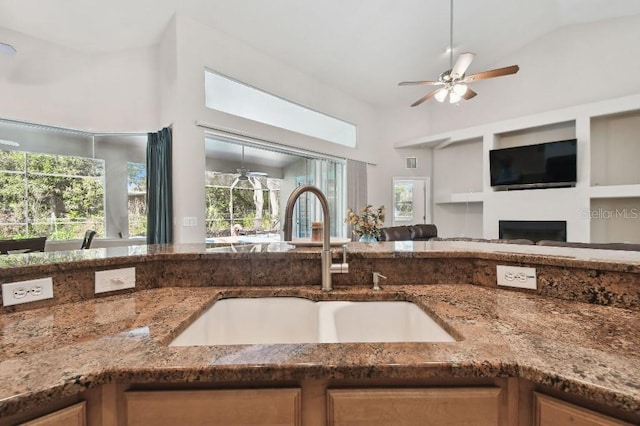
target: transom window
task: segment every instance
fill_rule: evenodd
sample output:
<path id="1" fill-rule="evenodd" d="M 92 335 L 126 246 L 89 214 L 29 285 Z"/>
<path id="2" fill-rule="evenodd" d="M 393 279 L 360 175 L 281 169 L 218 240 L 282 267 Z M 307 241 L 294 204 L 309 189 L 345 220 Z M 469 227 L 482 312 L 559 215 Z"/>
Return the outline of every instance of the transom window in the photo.
<path id="1" fill-rule="evenodd" d="M 350 147 L 356 147 L 356 126 L 352 124 L 319 112 L 252 87 L 211 71 L 205 71 L 205 85 L 206 107 L 259 122 L 321 139 L 333 143 Z"/>

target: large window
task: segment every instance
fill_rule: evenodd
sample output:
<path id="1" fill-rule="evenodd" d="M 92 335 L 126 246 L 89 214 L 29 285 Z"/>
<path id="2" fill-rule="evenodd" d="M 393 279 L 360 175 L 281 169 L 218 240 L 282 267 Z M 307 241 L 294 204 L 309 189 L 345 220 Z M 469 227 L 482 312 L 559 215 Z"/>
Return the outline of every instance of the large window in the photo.
<path id="1" fill-rule="evenodd" d="M 115 133 L 111 134 L 99 134 L 28 123 L 0 119 L 0 239 L 46 236 L 48 240 L 81 240 L 88 229 L 96 230 L 98 239 L 111 238 L 115 239 L 144 236 L 146 232 L 146 134 Z"/>
<path id="2" fill-rule="evenodd" d="M 99 233 L 104 233 L 104 162 L 96 159 L 15 151 L 0 150 L 0 239 L 40 236 L 46 236 L 50 239 L 69 239 L 82 238 L 87 229 L 93 229 Z"/>
<path id="3" fill-rule="evenodd" d="M 205 71 L 205 84 L 206 106 L 213 109 L 259 122 L 325 140 L 333 143 L 351 147 L 356 147 L 356 126 L 352 124 L 316 111 L 265 92 L 216 73 L 209 71 Z"/>
<path id="4" fill-rule="evenodd" d="M 276 145 L 257 145 L 257 141 L 241 140 L 219 135 L 208 135 L 205 139 L 206 165 L 205 180 L 207 241 L 224 242 L 228 236 L 234 241 L 279 240 L 284 221 L 283 214 L 288 197 L 298 185 L 307 183 L 317 185 L 328 198 L 331 220 L 331 236 L 343 237 L 345 228 L 344 221 L 345 207 L 344 203 L 345 169 L 344 161 L 339 159 L 313 158 L 312 154 Z M 312 221 L 321 221 L 323 216 L 321 205 L 314 194 L 304 193 L 296 202 L 293 214 L 292 236 L 298 238 L 308 237 Z"/>

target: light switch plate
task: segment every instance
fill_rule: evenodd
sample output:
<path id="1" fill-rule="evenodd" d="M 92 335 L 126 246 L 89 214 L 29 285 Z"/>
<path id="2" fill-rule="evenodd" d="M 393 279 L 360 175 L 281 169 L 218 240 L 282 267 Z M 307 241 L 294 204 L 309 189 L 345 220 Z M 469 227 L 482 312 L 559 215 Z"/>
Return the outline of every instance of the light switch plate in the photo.
<path id="1" fill-rule="evenodd" d="M 2 284 L 2 294 L 3 306 L 9 306 L 47 299 L 53 298 L 53 285 L 51 277 L 24 281 Z"/>
<path id="2" fill-rule="evenodd" d="M 95 294 L 132 288 L 135 288 L 135 267 L 124 268 L 101 271 L 95 271 Z"/>
<path id="3" fill-rule="evenodd" d="M 536 270 L 535 268 L 510 266 L 497 265 L 497 284 L 500 286 L 504 286 L 529 289 L 537 289 L 537 281 Z"/>

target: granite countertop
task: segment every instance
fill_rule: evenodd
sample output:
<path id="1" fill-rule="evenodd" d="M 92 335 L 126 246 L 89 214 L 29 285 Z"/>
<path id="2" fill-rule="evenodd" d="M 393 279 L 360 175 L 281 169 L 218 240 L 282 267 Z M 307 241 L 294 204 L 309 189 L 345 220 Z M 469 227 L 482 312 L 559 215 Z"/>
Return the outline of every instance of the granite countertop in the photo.
<path id="1" fill-rule="evenodd" d="M 37 253 L 0 256 L 0 278 L 10 277 L 22 270 L 32 273 L 50 273 L 54 271 L 66 271 L 84 267 L 116 265 L 123 262 L 150 262 L 164 259 L 183 260 L 214 258 L 275 258 L 279 256 L 290 258 L 309 259 L 318 257 L 320 247 L 295 247 L 283 241 L 270 243 L 224 244 L 189 244 L 145 245 Z M 356 242 L 348 243 L 348 257 L 387 258 L 471 258 L 534 263 L 540 265 L 583 268 L 640 273 L 640 252 L 634 251 L 592 249 L 579 249 L 562 247 L 459 241 L 398 241 L 394 242 L 362 243 Z M 341 247 L 333 247 L 334 258 L 339 259 L 341 252 Z"/>
<path id="2" fill-rule="evenodd" d="M 640 413 L 640 342 L 638 338 L 638 311 L 574 302 L 506 290 L 461 284 L 455 285 L 390 286 L 377 293 L 363 287 L 338 288 L 328 294 L 315 287 L 224 287 L 154 289 L 8 314 L 0 315 L 0 415 L 7 415 L 111 381 L 143 383 L 162 382 L 272 381 L 308 378 L 377 378 L 484 377 L 511 376 L 524 378 L 631 412 Z M 220 297 L 289 295 L 319 300 L 408 300 L 417 303 L 459 340 L 453 343 L 367 343 L 256 345 L 173 347 L 167 344 L 198 315 Z"/>

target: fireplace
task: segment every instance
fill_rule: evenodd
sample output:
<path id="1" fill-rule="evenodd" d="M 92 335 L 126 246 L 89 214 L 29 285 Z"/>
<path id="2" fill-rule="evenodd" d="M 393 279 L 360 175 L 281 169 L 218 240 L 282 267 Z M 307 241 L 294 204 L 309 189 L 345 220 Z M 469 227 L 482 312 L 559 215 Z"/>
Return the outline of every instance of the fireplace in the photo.
<path id="1" fill-rule="evenodd" d="M 566 221 L 507 221 L 499 220 L 499 239 L 527 239 L 536 242 L 542 240 L 566 241 Z"/>

